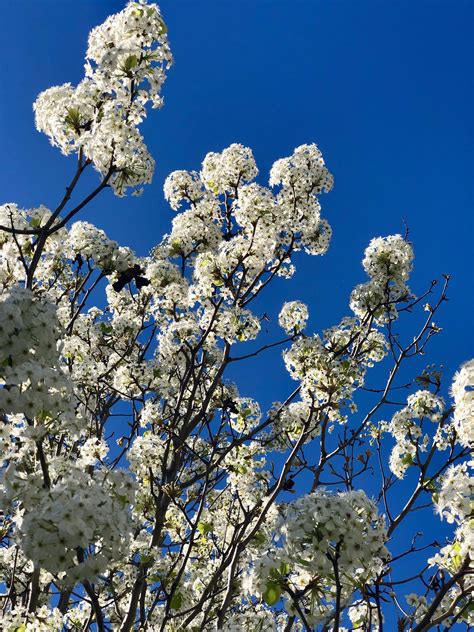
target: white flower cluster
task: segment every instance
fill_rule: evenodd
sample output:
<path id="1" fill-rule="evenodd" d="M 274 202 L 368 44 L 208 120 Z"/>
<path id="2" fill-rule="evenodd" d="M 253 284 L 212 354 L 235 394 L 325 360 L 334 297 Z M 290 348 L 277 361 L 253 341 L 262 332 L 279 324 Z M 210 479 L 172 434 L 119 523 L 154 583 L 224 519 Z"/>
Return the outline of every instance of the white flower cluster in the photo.
<path id="1" fill-rule="evenodd" d="M 383 560 L 390 557 L 385 547 L 386 533 L 383 519 L 378 514 L 375 503 L 368 499 L 363 491 L 353 491 L 333 494 L 319 492 L 303 496 L 287 506 L 280 527 L 280 532 L 284 539 L 283 549 L 286 561 L 296 569 L 306 570 L 310 568 L 311 573 L 329 578 L 333 577 L 334 570 L 332 561 L 328 557 L 336 558 L 341 573 L 350 584 L 358 579 L 373 577 L 383 565 Z"/>
<path id="2" fill-rule="evenodd" d="M 316 400 L 326 411 L 330 420 L 343 423 L 348 419 L 341 410 L 349 405 L 354 411 L 353 394 L 356 388 L 363 384 L 367 368 L 380 361 L 386 354 L 386 342 L 382 333 L 375 330 L 366 330 L 353 319 L 344 319 L 339 325 L 324 331 L 324 341 L 318 335 L 297 339 L 288 350 L 283 353 L 285 364 L 292 378 L 302 382 L 302 398 L 311 401 Z"/>
<path id="3" fill-rule="evenodd" d="M 48 89 L 39 95 L 34 105 L 36 125 L 37 129 L 47 134 L 53 145 L 58 146 L 64 154 L 81 151 L 85 158 L 91 161 L 101 174 L 110 178 L 110 183 L 117 195 L 123 195 L 128 187 L 138 187 L 151 181 L 154 168 L 154 163 L 136 126 L 146 117 L 146 103 L 151 102 L 154 107 L 161 107 L 160 91 L 172 58 L 167 41 L 166 28 L 157 5 L 130 1 L 123 11 L 112 16 L 91 32 L 87 53 L 86 76 L 75 89 L 70 83 Z"/>
<path id="4" fill-rule="evenodd" d="M 269 414 L 272 418 L 272 430 L 274 437 L 274 449 L 288 449 L 292 444 L 300 438 L 302 432 L 306 432 L 307 442 L 320 435 L 321 431 L 320 420 L 313 403 L 309 401 L 297 401 L 281 408 L 280 404 L 275 404 Z"/>
<path id="5" fill-rule="evenodd" d="M 260 407 L 257 401 L 253 400 L 250 398 L 236 398 L 233 403 L 233 411 L 230 417 L 230 426 L 237 432 L 242 433 L 246 433 L 256 427 L 260 421 L 261 417 Z"/>
<path id="6" fill-rule="evenodd" d="M 469 448 L 474 446 L 474 360 L 470 360 L 463 365 L 454 377 L 451 391 L 454 399 L 455 408 L 454 415 L 454 425 L 458 441 L 464 447 Z"/>
<path id="7" fill-rule="evenodd" d="M 212 338 L 216 337 L 226 340 L 230 343 L 243 342 L 254 339 L 257 337 L 261 327 L 259 319 L 249 310 L 235 306 L 222 309 L 216 316 L 213 316 L 213 310 L 205 310 L 200 322 L 201 328 L 206 332 L 212 321 L 213 325 Z"/>
<path id="8" fill-rule="evenodd" d="M 24 502 L 23 509 L 17 519 L 20 544 L 26 556 L 43 568 L 53 573 L 65 573 L 68 581 L 74 583 L 86 578 L 93 579 L 96 575 L 105 571 L 113 560 L 122 558 L 127 549 L 131 530 L 130 514 L 127 508 L 133 500 L 134 486 L 130 477 L 121 471 L 108 472 L 93 478 L 72 467 L 73 472 L 49 489 L 41 488 L 35 493 L 34 503 Z"/>
<path id="9" fill-rule="evenodd" d="M 303 249 L 312 254 L 322 254 L 327 250 L 331 234 L 330 226 L 320 216 L 320 206 L 316 195 L 331 187 L 318 185 L 322 174 L 321 155 L 315 145 L 306 145 L 296 149 L 292 157 L 283 160 L 280 165 L 280 179 L 271 179 L 272 185 L 280 183 L 282 189 L 277 193 L 252 181 L 258 173 L 254 158 L 249 148 L 234 144 L 219 153 L 208 154 L 204 159 L 201 172 L 178 171 L 171 174 L 165 182 L 165 196 L 176 211 L 185 203 L 190 207 L 174 218 L 172 230 L 166 241 L 170 257 L 178 256 L 189 265 L 193 260 L 194 283 L 191 289 L 193 298 L 212 297 L 217 293 L 234 302 L 237 292 L 242 295 L 247 291 L 257 292 L 263 284 L 267 275 L 291 276 L 295 270 L 290 258 L 293 252 Z"/>
<path id="10" fill-rule="evenodd" d="M 58 608 L 50 609 L 47 605 L 42 605 L 37 608 L 34 613 L 29 613 L 26 607 L 17 606 L 14 610 L 0 612 L 0 628 L 5 632 L 56 632 L 63 629 L 64 617 Z"/>
<path id="11" fill-rule="evenodd" d="M 466 562 L 474 560 L 474 478 L 472 474 L 474 463 L 470 461 L 450 466 L 440 479 L 438 492 L 433 493 L 433 499 L 436 511 L 449 523 L 456 524 L 453 540 L 444 546 L 432 557 L 428 561 L 429 565 L 440 568 L 443 574 L 447 571 L 452 576 L 459 572 Z M 437 612 L 447 612 L 457 620 L 474 624 L 474 617 L 471 609 L 466 607 L 470 592 L 474 591 L 474 581 L 472 574 L 466 576 L 454 585 L 444 597 L 437 608 Z M 417 619 L 426 609 L 415 602 L 416 609 L 414 614 Z M 468 595 L 467 599 L 460 599 L 462 592 Z"/>
<path id="12" fill-rule="evenodd" d="M 306 326 L 309 314 L 308 313 L 308 309 L 306 305 L 300 301 L 292 301 L 284 303 L 279 315 L 279 323 L 286 333 L 291 334 L 296 334 L 301 332 Z"/>
<path id="13" fill-rule="evenodd" d="M 299 195 L 303 195 L 310 191 L 314 194 L 318 194 L 322 192 L 329 192 L 333 187 L 334 179 L 326 167 L 324 160 L 320 151 L 316 145 L 301 145 L 296 149 L 291 157 L 281 159 L 275 162 L 270 173 L 270 185 L 273 186 L 280 184 L 292 190 L 295 196 Z"/>
<path id="14" fill-rule="evenodd" d="M 164 185 L 164 195 L 173 210 L 179 210 L 184 201 L 195 205 L 206 196 L 203 182 L 200 178 L 200 174 L 195 171 L 178 170 L 171 173 L 166 179 Z"/>
<path id="15" fill-rule="evenodd" d="M 454 540 L 441 548 L 438 553 L 428 560 L 429 564 L 446 570 L 453 575 L 459 570 L 466 558 L 474 560 L 474 535 L 473 530 L 474 522 L 471 520 L 458 526 L 456 530 Z"/>
<path id="16" fill-rule="evenodd" d="M 397 317 L 396 303 L 405 300 L 410 296 L 410 291 L 406 283 L 412 268 L 413 250 L 410 244 L 399 235 L 390 236 L 373 239 L 366 250 L 363 265 L 364 269 L 371 278 L 369 282 L 356 286 L 351 295 L 351 308 L 359 318 L 366 318 L 368 314 L 373 316 L 380 324 Z"/>
<path id="17" fill-rule="evenodd" d="M 352 630 L 359 630 L 365 632 L 378 632 L 381 628 L 379 612 L 376 604 L 372 602 L 362 601 L 358 601 L 351 606 L 348 611 L 349 617 L 352 624 Z M 383 622 L 383 615 L 382 617 L 382 624 Z"/>
<path id="18" fill-rule="evenodd" d="M 450 466 L 441 479 L 441 486 L 439 492 L 435 497 L 435 506 L 438 513 L 450 523 L 455 522 L 459 524 L 468 518 L 472 516 L 474 509 L 473 497 L 474 493 L 474 478 L 470 473 L 473 464 L 465 462 L 457 465 Z"/>
<path id="19" fill-rule="evenodd" d="M 8 366 L 15 367 L 29 361 L 33 360 L 46 365 L 54 364 L 57 358 L 57 343 L 59 336 L 59 325 L 57 320 L 55 307 L 46 300 L 40 300 L 29 290 L 17 286 L 9 292 L 2 295 L 0 301 L 0 371 L 5 371 Z"/>
<path id="20" fill-rule="evenodd" d="M 84 259 L 89 258 L 93 260 L 95 264 L 107 274 L 116 271 L 120 272 L 131 267 L 134 261 L 134 257 L 132 251 L 126 247 L 120 247 L 118 243 L 108 238 L 104 231 L 89 223 L 84 221 L 78 221 L 73 224 L 69 231 L 69 238 L 68 243 L 72 251 L 73 255 L 79 255 Z"/>
<path id="21" fill-rule="evenodd" d="M 203 162 L 201 176 L 206 188 L 216 194 L 220 194 L 236 190 L 241 184 L 253 180 L 258 174 L 258 170 L 251 150 L 239 144 L 232 144 L 221 153 L 209 152 Z"/>
<path id="22" fill-rule="evenodd" d="M 330 611 L 328 605 L 333 601 L 335 592 L 335 572 L 339 574 L 343 598 L 345 602 L 361 583 L 371 580 L 380 572 L 389 556 L 385 546 L 386 532 L 383 520 L 378 514 L 375 504 L 360 490 L 336 494 L 318 492 L 304 496 L 281 508 L 282 514 L 279 526 L 281 545 L 273 548 L 266 554 L 255 560 L 245 584 L 250 594 L 259 595 L 272 604 L 281 597 L 285 598 L 285 586 L 289 586 L 295 595 L 300 589 L 305 596 L 303 607 L 312 625 L 317 625 Z M 290 616 L 297 613 L 292 602 L 288 599 L 284 604 Z"/>
<path id="23" fill-rule="evenodd" d="M 426 451 L 430 441 L 430 435 L 426 432 L 423 436 L 423 429 L 420 421 L 426 418 L 437 424 L 440 420 L 444 409 L 443 399 L 426 390 L 421 390 L 409 396 L 407 402 L 407 406 L 398 411 L 393 417 L 387 428 L 397 442 L 391 453 L 389 463 L 391 471 L 399 478 L 403 478 L 407 470 L 414 462 L 418 450 Z M 438 433 L 440 440 L 442 436 Z M 439 447 L 443 447 L 440 442 Z"/>
<path id="24" fill-rule="evenodd" d="M 261 604 L 249 604 L 247 607 L 231 614 L 231 615 L 222 628 L 222 632 L 283 632 L 287 629 L 288 621 L 288 616 L 284 613 L 277 613 Z M 295 632 L 300 632 L 302 628 L 300 623 L 293 623 L 291 629 Z"/>
<path id="25" fill-rule="evenodd" d="M 0 298 L 0 384 L 0 409 L 2 413 L 13 414 L 22 413 L 28 417 L 30 426 L 35 418 L 40 427 L 37 431 L 38 440 L 46 431 L 42 426 L 43 422 L 50 422 L 60 418 L 64 428 L 68 425 L 74 427 L 78 421 L 74 406 L 74 399 L 71 395 L 72 386 L 61 368 L 58 348 L 60 332 L 55 306 L 48 301 L 37 297 L 32 291 L 16 286 Z M 30 435 L 34 431 L 30 428 Z"/>

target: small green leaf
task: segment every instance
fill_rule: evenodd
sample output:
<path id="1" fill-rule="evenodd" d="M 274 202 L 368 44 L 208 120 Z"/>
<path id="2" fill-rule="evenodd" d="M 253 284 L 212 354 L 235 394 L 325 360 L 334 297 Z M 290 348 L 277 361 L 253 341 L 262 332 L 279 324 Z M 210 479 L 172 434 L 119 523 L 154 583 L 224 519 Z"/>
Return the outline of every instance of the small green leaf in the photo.
<path id="1" fill-rule="evenodd" d="M 125 60 L 124 65 L 124 71 L 126 72 L 130 72 L 133 68 L 137 66 L 138 62 L 138 57 L 135 55 L 131 55 Z"/>
<path id="2" fill-rule="evenodd" d="M 65 123 L 74 130 L 78 133 L 80 132 L 80 109 L 72 107 L 68 109 L 67 114 L 65 118 Z"/>
<path id="3" fill-rule="evenodd" d="M 159 574 L 155 573 L 148 576 L 148 580 L 153 583 L 157 583 L 161 582 L 161 578 Z"/>
<path id="4" fill-rule="evenodd" d="M 41 219 L 39 218 L 32 218 L 29 223 L 32 228 L 38 228 L 41 224 Z"/>
<path id="5" fill-rule="evenodd" d="M 205 536 L 212 530 L 212 526 L 211 524 L 206 522 L 200 521 L 197 526 L 198 529 L 201 534 L 201 535 Z"/>
<path id="6" fill-rule="evenodd" d="M 252 541 L 254 543 L 257 545 L 261 545 L 262 544 L 266 541 L 266 537 L 264 533 L 261 531 L 257 531 L 257 533 L 253 536 Z"/>
<path id="7" fill-rule="evenodd" d="M 167 27 L 165 23 L 161 17 L 158 19 L 160 20 L 161 30 L 161 34 L 166 34 L 168 31 Z"/>
<path id="8" fill-rule="evenodd" d="M 103 334 L 109 334 L 113 331 L 113 327 L 110 325 L 105 324 L 107 323 L 100 323 L 100 329 Z"/>
<path id="9" fill-rule="evenodd" d="M 265 602 L 268 606 L 272 606 L 276 604 L 279 600 L 281 596 L 281 588 L 279 584 L 275 582 L 271 581 L 267 585 L 264 593 L 263 594 L 263 598 Z"/>
<path id="10" fill-rule="evenodd" d="M 128 504 L 128 498 L 126 495 L 122 495 L 118 494 L 116 497 L 122 506 L 122 508 L 125 508 Z"/>
<path id="11" fill-rule="evenodd" d="M 171 609 L 178 610 L 181 608 L 183 599 L 181 594 L 179 593 L 175 593 L 172 598 L 170 602 Z"/>

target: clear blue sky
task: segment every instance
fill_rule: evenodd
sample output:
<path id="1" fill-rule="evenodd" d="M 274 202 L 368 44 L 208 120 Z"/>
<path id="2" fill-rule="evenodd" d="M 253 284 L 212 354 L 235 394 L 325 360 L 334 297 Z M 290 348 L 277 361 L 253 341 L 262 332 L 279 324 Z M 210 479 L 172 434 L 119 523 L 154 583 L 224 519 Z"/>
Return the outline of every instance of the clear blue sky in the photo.
<path id="1" fill-rule="evenodd" d="M 297 275 L 291 282 L 281 282 L 267 294 L 265 308 L 274 316 L 283 301 L 300 298 L 311 306 L 311 328 L 317 332 L 348 314 L 347 301 L 353 285 L 366 280 L 360 264 L 364 248 L 372 237 L 404 231 L 404 221 L 408 224 L 416 255 L 412 289 L 418 294 L 444 272 L 452 275 L 450 298 L 437 321 L 445 332 L 434 340 L 428 361 L 444 365 L 448 383 L 460 363 L 474 356 L 473 317 L 473 201 L 473 58 L 474 2 L 469 0 L 162 0 L 161 5 L 176 62 L 164 87 L 165 109 L 152 112 L 144 127 L 145 138 L 158 164 L 154 181 L 142 198 L 117 199 L 109 192 L 93 202 L 82 217 L 99 225 L 112 237 L 145 255 L 169 228 L 173 214 L 163 199 L 162 187 L 165 176 L 174 169 L 197 169 L 207 151 L 218 151 L 234 141 L 252 146 L 264 180 L 273 161 L 290 153 L 298 144 L 317 142 L 335 178 L 334 192 L 322 198 L 323 213 L 333 226 L 334 236 L 329 254 L 322 258 L 299 257 Z M 1 0 L 2 26 L 0 78 L 1 200 L 27 207 L 42 203 L 52 207 L 61 196 L 74 166 L 34 130 L 32 103 L 39 92 L 55 84 L 80 81 L 88 31 L 124 5 L 118 0 L 22 0 L 18 3 Z M 280 364 L 263 359 L 254 372 L 239 375 L 242 394 L 257 396 L 264 403 L 283 398 L 292 385 Z"/>

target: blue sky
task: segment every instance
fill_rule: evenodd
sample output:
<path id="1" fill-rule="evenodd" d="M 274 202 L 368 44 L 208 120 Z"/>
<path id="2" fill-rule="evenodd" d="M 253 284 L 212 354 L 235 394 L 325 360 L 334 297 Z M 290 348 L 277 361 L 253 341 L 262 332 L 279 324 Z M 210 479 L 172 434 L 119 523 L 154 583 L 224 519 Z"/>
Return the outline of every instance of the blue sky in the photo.
<path id="1" fill-rule="evenodd" d="M 335 230 L 330 252 L 323 258 L 298 257 L 298 272 L 291 282 L 280 281 L 266 296 L 262 309 L 275 317 L 283 300 L 302 299 L 311 306 L 311 329 L 318 332 L 348 314 L 348 298 L 353 285 L 366 280 L 359 261 L 371 237 L 402 232 L 408 224 L 416 255 L 411 287 L 418 294 L 444 272 L 452 275 L 450 298 L 436 321 L 445 331 L 433 341 L 427 362 L 445 365 L 446 385 L 459 365 L 474 354 L 472 316 L 474 312 L 472 258 L 474 191 L 472 181 L 474 159 L 472 114 L 474 103 L 472 50 L 474 2 L 465 0 L 162 0 L 161 5 L 176 62 L 164 87 L 165 109 L 152 112 L 142 130 L 157 164 L 154 181 L 142 198 L 116 199 L 109 191 L 92 203 L 81 216 L 103 228 L 113 238 L 145 255 L 168 229 L 173 215 L 163 198 L 162 187 L 166 174 L 175 169 L 197 169 L 207 151 L 219 151 L 234 141 L 252 146 L 265 183 L 271 163 L 302 143 L 317 142 L 335 179 L 335 189 L 322 199 L 323 213 Z M 61 196 L 75 166 L 34 130 L 32 103 L 40 91 L 56 84 L 80 81 L 88 31 L 124 5 L 117 0 L 72 0 L 22 0 L 20 4 L 2 0 L 2 61 L 0 73 L 1 202 L 15 202 L 24 207 L 46 204 L 52 208 Z M 254 365 L 257 369 L 238 374 L 242 394 L 259 397 L 265 405 L 275 399 L 283 399 L 293 386 L 279 361 L 269 362 L 267 357 Z"/>

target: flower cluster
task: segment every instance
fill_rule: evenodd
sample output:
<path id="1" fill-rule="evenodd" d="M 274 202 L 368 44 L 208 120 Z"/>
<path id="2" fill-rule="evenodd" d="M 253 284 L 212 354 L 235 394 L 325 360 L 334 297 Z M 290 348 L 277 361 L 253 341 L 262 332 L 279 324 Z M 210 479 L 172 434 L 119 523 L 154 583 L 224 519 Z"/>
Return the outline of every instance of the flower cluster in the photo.
<path id="1" fill-rule="evenodd" d="M 340 324 L 325 331 L 323 340 L 319 335 L 297 339 L 284 354 L 285 364 L 292 378 L 302 382 L 302 398 L 309 402 L 315 401 L 324 409 L 330 420 L 343 423 L 348 419 L 342 410 L 347 407 L 354 409 L 353 394 L 357 387 L 363 384 L 367 368 L 380 361 L 385 357 L 387 348 L 385 338 L 381 332 L 362 326 L 354 319 L 345 318 Z"/>
<path id="2" fill-rule="evenodd" d="M 171 174 L 165 182 L 165 196 L 174 210 L 180 209 L 185 203 L 188 207 L 174 219 L 172 230 L 166 240 L 169 256 L 181 258 L 183 265 L 192 265 L 194 280 L 191 290 L 193 297 L 212 297 L 218 294 L 233 302 L 239 297 L 257 293 L 270 275 L 291 276 L 295 270 L 291 260 L 293 252 L 304 249 L 312 254 L 323 254 L 328 248 L 331 232 L 329 225 L 321 217 L 317 194 L 330 189 L 329 185 L 319 186 L 322 170 L 326 173 L 319 150 L 313 145 L 306 145 L 296 149 L 292 157 L 284 160 L 280 166 L 281 178 L 270 177 L 272 186 L 281 185 L 279 193 L 252 181 L 258 173 L 251 149 L 235 143 L 220 153 L 207 154 L 203 162 L 201 172 L 178 171 Z M 294 174 L 285 176 L 286 172 Z"/>
<path id="3" fill-rule="evenodd" d="M 153 174 L 154 162 L 145 145 L 137 126 L 146 115 L 146 106 L 149 101 L 154 108 L 162 106 L 160 91 L 172 58 L 167 41 L 166 28 L 157 5 L 130 1 L 124 10 L 110 17 L 90 34 L 86 59 L 86 75 L 76 88 L 69 83 L 48 89 L 39 95 L 34 106 L 37 129 L 49 136 L 51 143 L 67 154 L 79 152 L 108 180 L 116 193 L 122 196 L 128 187 L 135 187 L 138 193 L 142 184 L 150 182 Z"/>
<path id="4" fill-rule="evenodd" d="M 351 308 L 358 317 L 365 318 L 372 316 L 380 323 L 384 323 L 397 317 L 397 311 L 396 304 L 407 299 L 411 294 L 407 285 L 407 281 L 412 268 L 413 250 L 409 242 L 398 235 L 373 239 L 366 250 L 363 265 L 364 269 L 371 278 L 369 282 L 357 286 L 353 291 L 351 297 Z"/>
<path id="5" fill-rule="evenodd" d="M 38 489 L 32 503 L 26 502 L 17 520 L 20 544 L 26 556 L 41 567 L 55 574 L 65 574 L 65 581 L 73 584 L 86 578 L 91 579 L 106 571 L 113 560 L 122 559 L 127 549 L 131 528 L 130 513 L 126 510 L 133 500 L 134 485 L 125 473 L 117 471 L 93 478 L 75 469 L 50 489 Z"/>
<path id="6" fill-rule="evenodd" d="M 454 418 L 454 425 L 458 441 L 463 446 L 467 448 L 474 446 L 474 360 L 471 360 L 463 365 L 454 377 L 452 388 L 452 393 L 454 400 L 455 407 Z"/>
<path id="7" fill-rule="evenodd" d="M 303 303 L 299 301 L 292 301 L 284 304 L 279 315 L 279 325 L 289 334 L 296 334 L 305 329 L 309 314 L 307 306 Z"/>
<path id="8" fill-rule="evenodd" d="M 470 473 L 472 465 L 465 462 L 458 465 L 451 466 L 443 476 L 439 492 L 435 497 L 435 505 L 438 513 L 450 523 L 456 522 L 459 524 L 468 518 L 472 516 L 473 508 L 474 479 Z"/>
<path id="9" fill-rule="evenodd" d="M 230 192 L 237 189 L 242 184 L 252 180 L 258 175 L 258 170 L 251 150 L 239 144 L 232 144 L 221 153 L 212 152 L 207 154 L 203 162 L 201 176 L 206 188 L 216 194 L 221 194 L 225 192 Z"/>
<path id="10" fill-rule="evenodd" d="M 118 243 L 108 238 L 104 232 L 88 222 L 78 221 L 73 224 L 69 232 L 68 244 L 72 251 L 73 256 L 79 256 L 84 259 L 90 259 L 107 274 L 116 271 L 120 272 L 129 268 L 133 265 L 134 258 L 130 249 L 125 247 L 120 247 Z"/>
<path id="11" fill-rule="evenodd" d="M 71 392 L 71 384 L 60 365 L 59 348 L 60 328 L 56 314 L 56 307 L 46 299 L 41 299 L 29 290 L 17 286 L 2 296 L 0 302 L 0 377 L 3 388 L 0 389 L 0 408 L 3 413 L 11 414 L 24 414 L 28 419 L 29 433 L 32 438 L 35 433 L 38 439 L 47 432 L 43 425 L 60 419 L 63 426 L 74 427 L 78 421 Z M 34 432 L 35 419 L 39 428 Z"/>
<path id="12" fill-rule="evenodd" d="M 418 452 L 427 451 L 431 436 L 427 433 L 423 434 L 423 427 L 421 421 L 425 418 L 436 424 L 441 419 L 444 408 L 444 404 L 441 398 L 423 389 L 409 396 L 407 402 L 407 406 L 395 413 L 387 428 L 397 442 L 392 451 L 389 462 L 391 471 L 399 478 L 403 478 L 408 468 L 414 464 Z"/>
<path id="13" fill-rule="evenodd" d="M 285 607 L 290 615 L 297 615 L 294 600 L 289 600 L 288 595 L 303 595 L 301 604 L 311 625 L 317 625 L 330 613 L 336 581 L 339 585 L 344 601 L 348 600 L 358 585 L 371 579 L 381 571 L 389 555 L 385 547 L 386 533 L 382 518 L 378 514 L 375 505 L 361 490 L 336 494 L 319 492 L 303 496 L 291 503 L 280 508 L 281 516 L 278 531 L 281 543 L 253 563 L 246 585 L 250 594 L 262 595 L 264 600 L 271 605 L 285 596 Z"/>

